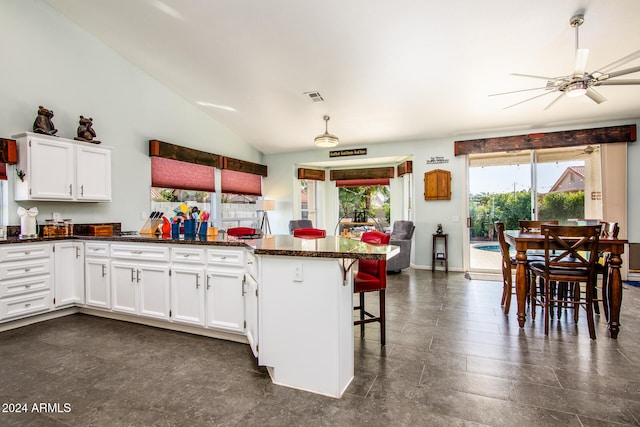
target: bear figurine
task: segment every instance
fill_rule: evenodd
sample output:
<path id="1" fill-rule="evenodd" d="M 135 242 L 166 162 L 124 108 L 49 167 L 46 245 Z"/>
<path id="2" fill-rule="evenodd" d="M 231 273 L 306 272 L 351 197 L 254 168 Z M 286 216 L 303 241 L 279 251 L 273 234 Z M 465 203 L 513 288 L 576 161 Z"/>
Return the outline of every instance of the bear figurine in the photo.
<path id="1" fill-rule="evenodd" d="M 76 132 L 78 136 L 74 138 L 76 140 L 98 144 L 100 144 L 100 141 L 94 140 L 96 136 L 96 132 L 92 127 L 92 118 L 86 118 L 80 114 L 79 125 Z"/>
<path id="2" fill-rule="evenodd" d="M 46 109 L 42 106 L 39 106 L 37 116 L 34 122 L 33 127 L 33 132 L 38 133 L 45 134 L 55 136 L 55 133 L 57 133 L 57 129 L 55 129 L 51 119 L 54 115 L 53 110 Z"/>

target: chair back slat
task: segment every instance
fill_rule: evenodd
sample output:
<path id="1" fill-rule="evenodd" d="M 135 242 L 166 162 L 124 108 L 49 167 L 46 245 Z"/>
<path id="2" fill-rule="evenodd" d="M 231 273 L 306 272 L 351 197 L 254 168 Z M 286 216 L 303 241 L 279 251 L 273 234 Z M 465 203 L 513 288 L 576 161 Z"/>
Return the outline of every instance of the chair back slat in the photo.
<path id="1" fill-rule="evenodd" d="M 518 223 L 520 230 L 520 232 L 524 233 L 528 233 L 541 232 L 541 226 L 547 224 L 555 225 L 559 224 L 559 220 L 519 220 Z"/>
<path id="2" fill-rule="evenodd" d="M 548 225 L 542 225 L 542 233 L 545 237 L 545 267 L 547 271 L 554 268 L 569 268 L 575 270 L 582 270 L 591 274 L 594 272 L 595 263 L 598 259 L 598 245 L 601 229 L 601 225 L 579 226 L 572 226 Z"/>

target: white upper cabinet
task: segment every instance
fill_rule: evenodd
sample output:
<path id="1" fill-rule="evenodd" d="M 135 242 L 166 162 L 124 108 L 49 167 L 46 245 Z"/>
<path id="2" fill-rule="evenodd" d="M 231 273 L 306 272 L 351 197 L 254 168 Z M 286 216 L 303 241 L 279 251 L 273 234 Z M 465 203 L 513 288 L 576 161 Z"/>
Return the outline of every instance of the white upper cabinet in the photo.
<path id="1" fill-rule="evenodd" d="M 18 162 L 15 167 L 16 173 L 14 177 L 15 187 L 15 200 L 21 201 L 26 200 L 86 201 L 93 202 L 111 201 L 111 148 L 100 145 L 33 133 L 15 134 L 18 150 Z"/>

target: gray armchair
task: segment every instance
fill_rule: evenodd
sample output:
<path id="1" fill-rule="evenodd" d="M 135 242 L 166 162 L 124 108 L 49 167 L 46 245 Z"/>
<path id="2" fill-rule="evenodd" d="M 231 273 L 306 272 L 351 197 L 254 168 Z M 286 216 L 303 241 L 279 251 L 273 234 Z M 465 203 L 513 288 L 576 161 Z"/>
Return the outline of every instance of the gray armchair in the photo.
<path id="1" fill-rule="evenodd" d="M 302 228 L 313 228 L 313 225 L 311 220 L 307 219 L 300 219 L 298 220 L 290 220 L 288 225 L 289 229 L 289 234 L 293 234 L 293 230 L 295 229 Z"/>
<path id="2" fill-rule="evenodd" d="M 387 272 L 400 272 L 401 269 L 409 267 L 410 263 L 411 247 L 415 226 L 412 221 L 406 221 L 394 221 L 389 244 L 401 247 L 400 248 L 400 253 L 391 258 L 387 262 Z"/>

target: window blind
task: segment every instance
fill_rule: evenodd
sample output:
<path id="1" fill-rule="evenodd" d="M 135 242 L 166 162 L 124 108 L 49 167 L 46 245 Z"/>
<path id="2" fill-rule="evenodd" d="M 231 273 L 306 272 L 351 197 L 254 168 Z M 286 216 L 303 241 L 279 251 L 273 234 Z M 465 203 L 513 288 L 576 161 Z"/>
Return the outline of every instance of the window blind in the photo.
<path id="1" fill-rule="evenodd" d="M 339 180 L 335 181 L 336 183 L 336 187 L 348 188 L 368 186 L 386 186 L 390 185 L 390 178 L 376 178 L 374 179 L 359 179 L 343 180 Z"/>
<path id="2" fill-rule="evenodd" d="M 260 196 L 262 195 L 261 186 L 261 176 L 259 175 L 227 169 L 221 169 L 221 191 L 224 193 L 230 193 L 239 194 Z"/>
<path id="3" fill-rule="evenodd" d="M 215 192 L 214 177 L 214 167 L 174 160 L 155 156 L 151 158 L 151 164 L 152 178 L 151 182 L 153 187 L 170 188 L 211 192 Z"/>

